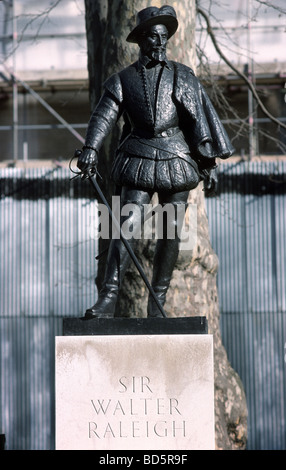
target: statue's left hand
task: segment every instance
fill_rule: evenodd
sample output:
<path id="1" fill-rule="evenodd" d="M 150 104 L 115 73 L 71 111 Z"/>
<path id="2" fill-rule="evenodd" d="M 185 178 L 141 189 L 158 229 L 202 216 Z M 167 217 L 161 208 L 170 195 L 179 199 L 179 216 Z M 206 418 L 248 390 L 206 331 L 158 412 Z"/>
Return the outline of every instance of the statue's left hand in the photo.
<path id="1" fill-rule="evenodd" d="M 78 151 L 77 156 L 78 160 L 77 163 L 77 167 L 84 173 L 91 169 L 96 170 L 98 162 L 98 157 L 97 152 L 93 149 L 84 146 L 82 151 Z"/>
<path id="2" fill-rule="evenodd" d="M 208 196 L 212 196 L 216 194 L 218 183 L 218 179 L 217 168 L 215 167 L 208 170 L 207 169 L 207 174 L 204 180 L 204 187 L 205 195 Z"/>

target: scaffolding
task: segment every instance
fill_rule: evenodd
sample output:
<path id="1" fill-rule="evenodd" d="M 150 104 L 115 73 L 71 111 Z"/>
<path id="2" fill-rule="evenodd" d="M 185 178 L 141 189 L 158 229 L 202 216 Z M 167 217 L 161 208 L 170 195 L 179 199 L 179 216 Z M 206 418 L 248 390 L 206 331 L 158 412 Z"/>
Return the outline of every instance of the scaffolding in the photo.
<path id="1" fill-rule="evenodd" d="M 86 128 L 86 123 L 70 124 L 51 106 L 41 97 L 40 93 L 47 89 L 59 90 L 60 89 L 65 90 L 88 89 L 88 82 L 87 71 L 84 77 L 69 79 L 65 77 L 64 79 L 55 79 L 48 83 L 46 79 L 42 78 L 39 82 L 37 87 L 34 86 L 34 80 L 31 84 L 17 76 L 17 51 L 19 43 L 19 35 L 17 23 L 16 0 L 12 0 L 8 2 L 3 2 L 4 12 L 4 34 L 0 37 L 2 44 L 2 49 L 4 60 L 2 63 L 3 71 L 0 71 L 0 89 L 3 94 L 8 95 L 12 92 L 13 112 L 13 120 L 11 125 L 0 126 L 0 131 L 12 130 L 13 138 L 13 161 L 16 162 L 19 156 L 19 141 L 18 136 L 20 130 L 61 129 L 66 129 L 82 143 L 84 142 L 83 137 L 78 133 L 76 129 Z M 28 124 L 24 125 L 19 123 L 18 102 L 19 93 L 28 93 L 50 113 L 58 122 L 58 124 Z M 53 38 L 69 38 L 71 37 L 84 38 L 86 34 L 82 33 L 73 32 L 71 33 L 44 34 L 39 38 L 46 40 Z M 23 142 L 23 160 L 28 160 L 28 149 L 27 142 Z M 31 34 L 21 34 L 21 41 L 35 39 L 35 35 Z M 10 67 L 6 65 L 6 57 L 10 55 L 12 59 Z M 9 54 L 7 51 L 7 44 L 10 40 L 12 44 L 12 50 Z M 9 21 L 12 25 L 12 34 L 8 34 L 7 29 Z M 74 71 L 72 75 L 77 75 Z"/>
<path id="2" fill-rule="evenodd" d="M 19 160 L 19 132 L 30 130 L 66 129 L 82 143 L 84 139 L 77 130 L 86 128 L 87 122 L 68 123 L 41 95 L 48 90 L 58 91 L 69 90 L 83 90 L 88 91 L 88 77 L 87 70 L 74 70 L 71 78 L 67 77 L 71 71 L 53 71 L 53 77 L 49 79 L 50 71 L 46 70 L 44 74 L 36 71 L 26 73 L 26 79 L 18 75 L 18 49 L 21 42 L 34 40 L 37 36 L 37 41 L 61 40 L 68 38 L 85 40 L 83 14 L 80 20 L 82 24 L 82 31 L 46 31 L 39 33 L 40 26 L 34 31 L 28 25 L 33 23 L 28 14 L 25 26 L 21 23 L 22 32 L 19 28 L 18 21 L 20 17 L 16 10 L 17 0 L 3 1 L 2 7 L 4 11 L 3 33 L 0 37 L 2 45 L 2 51 L 4 59 L 2 73 L 0 69 L 0 93 L 7 96 L 11 94 L 12 98 L 13 119 L 11 124 L 0 125 L 0 131 L 12 131 L 13 139 L 13 162 Z M 285 94 L 286 68 L 286 62 L 271 64 L 271 71 L 265 72 L 261 64 L 255 69 L 253 54 L 251 47 L 253 32 L 258 30 L 277 31 L 286 27 L 281 24 L 254 24 L 251 20 L 253 12 L 253 2 L 247 1 L 245 7 L 246 24 L 243 28 L 247 38 L 246 62 L 237 66 L 244 69 L 250 81 L 258 87 L 272 89 L 276 88 Z M 19 94 L 27 93 L 32 96 L 57 120 L 57 124 L 24 124 L 19 121 Z M 247 117 L 249 133 L 249 145 L 248 152 L 250 160 L 259 153 L 258 142 L 258 126 L 270 122 L 268 118 L 256 116 L 256 104 L 249 88 L 247 94 Z M 220 64 L 219 73 L 213 73 L 218 84 L 224 86 L 228 89 L 242 89 L 245 85 L 240 77 L 230 73 Z M 228 27 L 223 27 L 224 31 L 228 34 L 239 34 L 242 29 L 241 25 L 234 24 Z M 23 160 L 29 159 L 27 142 L 23 142 Z M 224 124 L 235 123 L 235 119 L 222 119 Z M 284 113 L 276 117 L 282 122 L 286 122 Z M 197 27 L 197 34 L 205 33 L 205 28 Z M 221 25 L 217 25 L 214 29 L 219 33 L 222 29 Z M 10 66 L 6 62 L 6 56 L 10 56 Z M 35 73 L 39 78 L 34 78 Z M 57 0 L 53 4 L 58 5 Z"/>

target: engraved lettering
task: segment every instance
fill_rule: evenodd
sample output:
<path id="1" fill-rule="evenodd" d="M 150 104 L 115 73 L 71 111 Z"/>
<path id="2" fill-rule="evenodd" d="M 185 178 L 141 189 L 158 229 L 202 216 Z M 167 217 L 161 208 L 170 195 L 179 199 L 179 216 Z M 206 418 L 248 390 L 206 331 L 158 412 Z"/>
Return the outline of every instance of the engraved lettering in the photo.
<path id="1" fill-rule="evenodd" d="M 97 432 L 96 433 L 97 425 L 95 422 L 89 422 L 89 438 L 92 438 L 91 433 L 95 434 L 98 438 L 100 438 Z"/>
<path id="2" fill-rule="evenodd" d="M 104 401 L 106 400 L 99 400 L 98 398 L 97 402 L 99 406 L 98 409 L 95 405 L 94 401 L 92 399 L 91 402 L 96 413 L 99 414 L 101 411 L 104 415 L 106 414 L 108 409 L 111 402 L 111 399 L 109 399 L 104 410 Z"/>
<path id="3" fill-rule="evenodd" d="M 170 413 L 172 416 L 173 412 L 173 409 L 175 409 L 177 413 L 181 415 L 181 414 L 177 407 L 178 405 L 178 400 L 175 398 L 170 398 Z"/>
<path id="4" fill-rule="evenodd" d="M 124 380 L 128 379 L 124 376 L 119 379 L 119 383 L 122 385 L 123 389 L 124 390 L 119 390 L 120 393 L 123 393 L 127 391 L 127 387 L 124 382 L 126 381 Z"/>

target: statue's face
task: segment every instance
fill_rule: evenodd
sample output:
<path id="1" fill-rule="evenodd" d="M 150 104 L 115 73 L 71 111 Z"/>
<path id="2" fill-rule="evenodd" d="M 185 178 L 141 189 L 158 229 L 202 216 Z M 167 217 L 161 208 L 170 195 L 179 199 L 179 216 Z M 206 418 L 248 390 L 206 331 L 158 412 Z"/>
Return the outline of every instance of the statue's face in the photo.
<path id="1" fill-rule="evenodd" d="M 168 40 L 168 32 L 167 28 L 163 25 L 154 25 L 144 33 L 141 40 L 139 45 L 141 50 L 142 54 L 147 56 L 151 59 L 154 59 L 160 61 L 164 60 L 166 56 L 166 48 Z"/>

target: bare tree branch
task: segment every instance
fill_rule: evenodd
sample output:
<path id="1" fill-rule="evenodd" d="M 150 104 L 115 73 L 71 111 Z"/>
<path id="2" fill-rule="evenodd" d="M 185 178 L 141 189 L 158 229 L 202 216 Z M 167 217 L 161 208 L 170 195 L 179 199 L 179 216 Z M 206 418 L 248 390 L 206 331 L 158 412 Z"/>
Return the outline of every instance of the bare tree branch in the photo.
<path id="1" fill-rule="evenodd" d="M 48 17 L 49 13 L 62 1 L 60 0 L 56 0 L 52 3 L 51 3 L 49 7 L 48 7 L 44 10 L 36 14 L 31 14 L 29 13 L 25 14 L 21 14 L 21 18 L 30 18 L 24 26 L 22 30 L 17 39 L 17 43 L 15 47 L 13 48 L 9 54 L 5 56 L 2 62 L 3 63 L 7 61 L 16 51 L 20 45 L 21 42 L 27 29 L 31 27 L 32 24 L 40 19 L 41 19 L 41 21 L 39 25 L 35 34 L 35 39 L 33 40 L 36 40 L 40 31 Z M 9 3 L 6 3 L 6 7 L 10 7 Z"/>
<path id="2" fill-rule="evenodd" d="M 232 142 L 239 137 L 243 137 L 248 131 L 248 117 L 244 118 L 240 116 L 235 108 L 231 105 L 229 101 L 226 97 L 221 87 L 214 78 L 210 66 L 208 58 L 203 50 L 197 44 L 197 55 L 200 61 L 200 77 L 204 80 L 205 84 L 209 89 L 210 97 L 213 103 L 220 109 L 222 117 L 228 120 L 231 114 L 232 118 L 228 123 L 229 127 L 233 130 L 235 137 L 231 138 Z"/>
<path id="3" fill-rule="evenodd" d="M 272 2 L 268 1 L 256 0 L 257 2 L 258 3 L 274 9 L 278 11 L 282 14 L 286 14 L 286 10 L 285 10 L 282 8 L 278 6 L 273 4 Z"/>
<path id="4" fill-rule="evenodd" d="M 210 23 L 209 16 L 201 8 L 197 7 L 197 13 L 201 15 L 205 19 L 207 26 L 207 31 L 212 41 L 214 47 L 216 51 L 219 55 L 230 68 L 239 76 L 244 80 L 248 87 L 251 91 L 259 106 L 262 111 L 271 121 L 275 123 L 282 128 L 286 129 L 286 125 L 276 118 L 267 110 L 262 102 L 259 97 L 257 92 L 255 88 L 251 82 L 245 74 L 237 69 L 228 59 L 224 54 L 219 46 Z"/>

